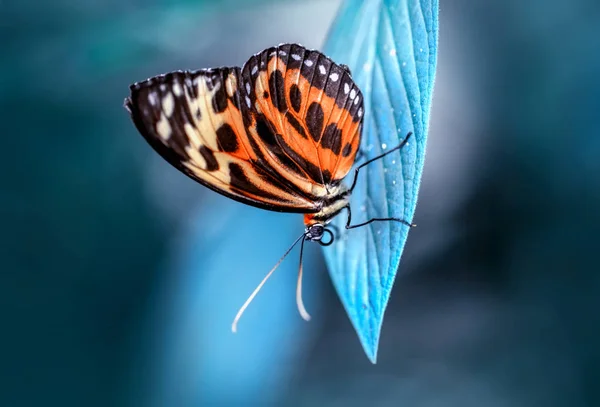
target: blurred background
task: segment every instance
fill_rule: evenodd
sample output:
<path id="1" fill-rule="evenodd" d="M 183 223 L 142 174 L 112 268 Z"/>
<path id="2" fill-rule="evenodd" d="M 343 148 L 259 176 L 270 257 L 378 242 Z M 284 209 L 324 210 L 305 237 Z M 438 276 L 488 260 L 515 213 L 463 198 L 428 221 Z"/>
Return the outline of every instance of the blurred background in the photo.
<path id="1" fill-rule="evenodd" d="M 441 2 L 439 55 L 426 166 L 415 221 L 420 226 L 411 231 L 382 332 L 377 366 L 368 361 L 329 281 L 318 247 L 306 252 L 305 301 L 314 319 L 307 324 L 298 317 L 294 300 L 296 257 L 292 256 L 267 285 L 240 324 L 238 335 L 230 334 L 230 321 L 243 301 L 302 229 L 301 216 L 270 213 L 232 203 L 187 179 L 156 155 L 137 133 L 122 106 L 130 83 L 171 70 L 242 64 L 252 53 L 288 40 L 319 49 L 339 5 L 338 0 L 284 1 L 52 1 L 0 1 L 0 110 L 2 129 L 0 210 L 3 231 L 0 247 L 0 406 L 366 406 L 600 406 L 600 261 L 597 256 L 600 241 L 600 3 L 594 0 Z"/>

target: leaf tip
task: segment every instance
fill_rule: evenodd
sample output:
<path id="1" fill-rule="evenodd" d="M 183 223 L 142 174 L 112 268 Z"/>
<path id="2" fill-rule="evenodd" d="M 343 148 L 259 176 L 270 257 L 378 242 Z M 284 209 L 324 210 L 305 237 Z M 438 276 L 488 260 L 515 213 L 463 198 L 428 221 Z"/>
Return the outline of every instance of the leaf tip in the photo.
<path id="1" fill-rule="evenodd" d="M 358 334 L 360 342 L 367 357 L 371 361 L 372 365 L 377 363 L 377 358 L 381 324 L 382 320 L 381 319 L 376 330 L 369 329 L 364 331 L 361 329 L 357 329 Z"/>
<path id="2" fill-rule="evenodd" d="M 377 352 L 376 350 L 371 353 L 369 351 L 365 350 L 366 354 L 370 361 L 373 365 L 377 364 Z"/>

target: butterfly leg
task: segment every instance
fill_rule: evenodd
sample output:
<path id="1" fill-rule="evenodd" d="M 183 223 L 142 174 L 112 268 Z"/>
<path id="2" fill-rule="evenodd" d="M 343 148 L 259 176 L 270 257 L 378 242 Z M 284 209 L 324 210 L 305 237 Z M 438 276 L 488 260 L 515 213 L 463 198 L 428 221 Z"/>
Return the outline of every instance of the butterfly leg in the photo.
<path id="1" fill-rule="evenodd" d="M 348 229 L 352 229 L 364 226 L 376 221 L 395 221 L 411 227 L 416 227 L 416 224 L 411 223 L 403 219 L 399 218 L 392 217 L 386 218 L 373 218 L 365 222 L 354 225 L 351 225 L 351 209 L 349 204 L 345 207 L 347 210 L 348 216 L 345 228 Z"/>
<path id="2" fill-rule="evenodd" d="M 339 228 L 335 225 L 331 223 L 327 225 L 327 228 L 333 229 L 333 234 L 334 238 L 338 236 L 336 235 L 339 235 Z"/>
<path id="3" fill-rule="evenodd" d="M 373 158 L 358 166 L 355 171 L 354 178 L 349 191 L 352 192 L 357 183 L 357 179 L 360 169 L 367 165 L 388 155 L 396 151 L 401 149 L 408 141 L 412 134 L 412 132 L 409 132 L 402 142 L 397 146 L 391 149 L 380 155 Z"/>

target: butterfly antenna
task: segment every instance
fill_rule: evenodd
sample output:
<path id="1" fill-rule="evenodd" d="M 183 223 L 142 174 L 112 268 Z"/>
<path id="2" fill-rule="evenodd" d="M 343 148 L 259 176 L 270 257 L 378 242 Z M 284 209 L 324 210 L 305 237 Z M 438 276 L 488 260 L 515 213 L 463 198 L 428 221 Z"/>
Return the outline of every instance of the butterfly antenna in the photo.
<path id="1" fill-rule="evenodd" d="M 301 244 L 300 253 L 300 257 L 298 277 L 296 293 L 296 299 L 298 310 L 301 316 L 305 321 L 309 321 L 311 318 L 304 305 L 302 298 L 302 285 L 303 265 L 302 261 L 303 255 L 303 250 L 305 239 L 303 239 Z"/>
<path id="2" fill-rule="evenodd" d="M 273 273 L 279 266 L 285 258 L 291 251 L 300 240 L 305 238 L 305 232 L 301 235 L 300 235 L 275 265 L 267 274 L 241 307 L 236 315 L 232 324 L 232 332 L 235 333 L 237 332 L 237 324 L 246 309 L 252 301 L 256 296 L 263 286 Z"/>

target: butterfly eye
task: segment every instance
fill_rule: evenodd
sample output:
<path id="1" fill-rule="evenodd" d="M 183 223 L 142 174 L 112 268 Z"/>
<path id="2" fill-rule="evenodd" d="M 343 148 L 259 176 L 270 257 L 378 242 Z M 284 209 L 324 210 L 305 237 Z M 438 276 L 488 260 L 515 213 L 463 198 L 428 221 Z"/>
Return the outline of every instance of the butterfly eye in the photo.
<path id="1" fill-rule="evenodd" d="M 307 228 L 306 235 L 306 240 L 316 241 L 320 241 L 323 236 L 324 232 L 324 226 L 320 224 L 316 224 Z"/>
<path id="2" fill-rule="evenodd" d="M 326 228 L 321 224 L 316 224 L 307 228 L 305 235 L 305 240 L 316 241 L 322 246 L 328 246 L 332 244 L 334 240 L 334 235 L 332 231 Z M 324 238 L 325 235 L 328 235 L 328 238 Z"/>

